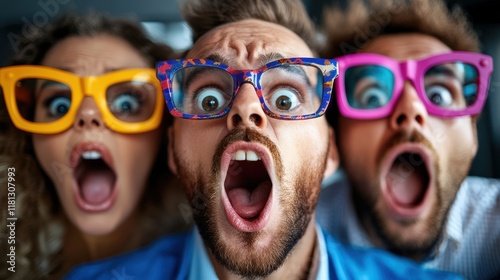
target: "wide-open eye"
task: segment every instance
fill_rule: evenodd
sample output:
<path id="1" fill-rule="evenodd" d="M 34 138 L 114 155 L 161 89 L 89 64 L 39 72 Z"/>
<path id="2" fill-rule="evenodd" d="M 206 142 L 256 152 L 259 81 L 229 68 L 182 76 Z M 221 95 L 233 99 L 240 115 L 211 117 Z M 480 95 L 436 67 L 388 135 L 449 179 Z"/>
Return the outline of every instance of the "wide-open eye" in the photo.
<path id="1" fill-rule="evenodd" d="M 224 106 L 226 103 L 224 96 L 225 95 L 215 88 L 202 88 L 198 93 L 197 97 L 196 97 L 198 109 L 205 113 L 209 113 L 216 112 L 220 111 L 221 106 Z"/>
<path id="2" fill-rule="evenodd" d="M 380 108 L 388 104 L 393 96 L 394 86 L 394 74 L 388 68 L 377 65 L 362 65 L 351 67 L 346 70 L 344 78 L 346 98 L 350 107 L 358 109 L 371 109 Z"/>
<path id="3" fill-rule="evenodd" d="M 383 90 L 378 87 L 373 86 L 366 89 L 363 92 L 359 93 L 358 98 L 360 106 L 360 108 L 369 109 L 378 108 L 383 106 L 388 103 L 388 99 L 387 92 Z"/>
<path id="4" fill-rule="evenodd" d="M 287 111 L 292 110 L 295 108 L 300 105 L 300 103 L 296 93 L 291 89 L 285 88 L 280 88 L 273 93 L 272 94 L 270 98 L 270 104 L 276 108 L 281 111 Z"/>
<path id="5" fill-rule="evenodd" d="M 233 78 L 231 74 L 222 69 L 208 66 L 192 66 L 177 71 L 174 77 L 174 82 L 172 86 L 172 99 L 176 108 L 182 113 L 196 115 L 215 115 L 220 113 L 226 109 L 232 97 L 233 91 Z"/>
<path id="6" fill-rule="evenodd" d="M 429 101 L 437 106 L 451 110 L 463 109 L 475 103 L 477 97 L 478 73 L 474 66 L 464 63 L 456 62 L 439 64 L 430 68 L 425 72 L 424 83 L 426 94 Z"/>
<path id="7" fill-rule="evenodd" d="M 448 107 L 452 105 L 453 103 L 453 98 L 452 94 L 449 89 L 441 85 L 434 85 L 426 88 L 426 92 L 427 96 L 432 103 L 442 107 Z"/>
<path id="8" fill-rule="evenodd" d="M 71 106 L 71 91 L 67 85 L 55 81 L 41 80 L 37 81 L 35 97 L 41 102 L 41 107 L 37 106 L 36 121 L 45 122 L 55 120 L 60 118 L 66 114 Z"/>
<path id="9" fill-rule="evenodd" d="M 141 103 L 138 97 L 135 95 L 131 93 L 123 93 L 119 95 L 116 98 L 110 102 L 109 106 L 112 113 L 116 115 L 117 114 L 135 114 L 139 109 Z"/>
<path id="10" fill-rule="evenodd" d="M 304 65 L 285 64 L 270 68 L 263 72 L 260 81 L 261 92 L 265 102 L 265 106 L 271 111 L 279 115 L 298 116 L 313 114 L 319 109 L 323 98 L 322 85 L 322 72 L 317 68 L 310 65 Z"/>
<path id="11" fill-rule="evenodd" d="M 157 102 L 162 102 L 157 99 L 157 88 L 152 84 L 147 82 L 137 81 L 127 81 L 114 84 L 110 86 L 106 89 L 106 100 L 109 111 L 111 112 L 113 116 L 122 121 L 129 122 L 140 122 L 148 120 L 153 114 L 155 110 Z"/>
<path id="12" fill-rule="evenodd" d="M 48 109 L 48 111 L 49 115 L 53 117 L 58 118 L 66 114 L 68 111 L 70 107 L 71 103 L 71 99 L 65 96 L 54 96 L 46 101 L 45 103 Z"/>

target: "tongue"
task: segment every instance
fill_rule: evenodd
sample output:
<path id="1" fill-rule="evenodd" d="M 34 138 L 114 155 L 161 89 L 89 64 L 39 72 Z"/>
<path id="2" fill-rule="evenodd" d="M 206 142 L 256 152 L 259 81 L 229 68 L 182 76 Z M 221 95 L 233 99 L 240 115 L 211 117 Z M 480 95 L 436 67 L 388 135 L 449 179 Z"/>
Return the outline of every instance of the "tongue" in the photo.
<path id="1" fill-rule="evenodd" d="M 397 203 L 403 206 L 408 206 L 417 205 L 420 201 L 425 191 L 427 180 L 424 178 L 427 176 L 425 168 L 424 166 L 416 167 L 412 166 L 409 162 L 404 159 L 398 158 L 393 164 L 387 176 L 386 180 L 389 189 L 393 197 Z"/>
<path id="2" fill-rule="evenodd" d="M 244 219 L 248 219 L 257 218 L 260 214 L 264 208 L 269 196 L 270 191 L 272 187 L 272 183 L 270 181 L 266 181 L 259 184 L 255 189 L 251 190 L 246 188 L 242 188 L 236 187 L 229 190 L 227 194 L 230 202 L 233 208 L 238 215 Z"/>
<path id="3" fill-rule="evenodd" d="M 94 205 L 98 205 L 102 203 L 108 199 L 111 195 L 113 186 L 113 174 L 111 170 L 94 170 L 84 175 L 80 183 L 80 186 L 83 199 L 89 204 Z"/>

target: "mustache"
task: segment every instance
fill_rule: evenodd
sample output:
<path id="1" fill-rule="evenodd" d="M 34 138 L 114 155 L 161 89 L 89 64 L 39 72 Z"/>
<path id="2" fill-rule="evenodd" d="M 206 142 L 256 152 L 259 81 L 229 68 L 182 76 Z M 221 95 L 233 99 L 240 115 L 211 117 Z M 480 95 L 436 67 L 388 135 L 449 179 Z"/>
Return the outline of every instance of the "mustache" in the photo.
<path id="1" fill-rule="evenodd" d="M 384 148 L 380 150 L 377 156 L 379 160 L 378 166 L 380 166 L 382 160 L 389 151 L 393 148 L 401 144 L 406 143 L 412 143 L 419 144 L 423 146 L 429 150 L 433 156 L 436 162 L 438 158 L 437 152 L 430 141 L 421 133 L 415 130 L 411 131 L 412 132 L 406 131 L 400 131 L 395 134 L 387 143 Z"/>
<path id="2" fill-rule="evenodd" d="M 220 169 L 220 164 L 222 156 L 227 147 L 233 143 L 240 141 L 248 142 L 252 142 L 261 144 L 268 148 L 272 156 L 279 180 L 283 174 L 283 166 L 281 154 L 278 147 L 276 145 L 271 139 L 256 130 L 252 128 L 235 128 L 228 133 L 221 141 L 217 147 L 212 160 L 212 174 L 216 174 Z"/>

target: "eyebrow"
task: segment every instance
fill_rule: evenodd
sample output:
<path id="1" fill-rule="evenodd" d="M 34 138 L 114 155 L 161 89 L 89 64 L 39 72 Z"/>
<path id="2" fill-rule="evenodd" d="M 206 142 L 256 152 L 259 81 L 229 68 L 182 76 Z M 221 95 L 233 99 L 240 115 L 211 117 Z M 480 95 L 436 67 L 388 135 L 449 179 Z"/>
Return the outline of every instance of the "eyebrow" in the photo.
<path id="1" fill-rule="evenodd" d="M 222 63 L 222 64 L 229 65 L 230 62 L 229 59 L 226 58 L 219 54 L 215 53 L 214 54 L 210 54 L 210 55 L 206 57 L 206 59 Z"/>
<path id="2" fill-rule="evenodd" d="M 285 58 L 283 55 L 277 52 L 271 52 L 273 53 L 264 54 L 260 56 L 259 60 L 261 65 L 260 65 L 261 67 L 273 61 L 274 61 Z"/>
<path id="3" fill-rule="evenodd" d="M 310 80 L 308 75 L 302 67 L 295 67 L 291 65 L 285 65 L 287 66 L 282 65 L 281 68 L 288 72 L 292 73 L 293 74 L 297 74 L 303 77 L 305 81 L 306 81 L 308 86 L 312 87 L 312 85 L 311 80 Z"/>
<path id="4" fill-rule="evenodd" d="M 39 90 L 43 89 L 49 86 L 56 85 L 62 85 L 69 88 L 70 87 L 66 84 L 62 82 L 50 80 L 45 80 L 40 87 Z"/>
<path id="5" fill-rule="evenodd" d="M 35 98 L 39 98 L 40 95 L 42 90 L 46 88 L 54 85 L 59 86 L 63 86 L 66 88 L 70 89 L 70 87 L 66 84 L 58 81 L 48 80 L 44 80 L 42 84 L 40 85 L 36 82 L 35 81 L 34 88 L 34 92 Z"/>
<path id="6" fill-rule="evenodd" d="M 281 53 L 277 52 L 270 52 L 272 53 L 261 54 L 258 59 L 260 65 L 257 69 L 262 67 L 270 62 L 285 58 Z M 312 85 L 310 80 L 303 68 L 294 67 L 290 65 L 283 67 L 287 71 L 291 73 L 295 73 L 304 76 L 304 77 L 310 87 Z M 223 63 L 223 64 L 228 65 L 230 64 L 230 60 L 217 53 L 209 54 L 206 59 L 207 59 Z M 192 72 L 190 78 L 199 74 L 199 72 L 204 71 L 200 69 Z M 188 79 L 189 82 L 192 79 Z M 187 80 L 186 82 L 185 84 L 187 84 Z"/>
<path id="7" fill-rule="evenodd" d="M 465 78 L 463 74 L 460 74 L 458 69 L 456 68 L 454 62 L 451 67 L 449 64 L 442 65 L 438 65 L 431 68 L 428 72 L 430 74 L 442 74 L 455 78 L 459 80 L 463 80 Z"/>
<path id="8" fill-rule="evenodd" d="M 214 69 L 210 67 L 192 67 L 192 70 L 188 71 L 190 72 L 183 73 L 185 72 L 179 72 L 181 73 L 180 77 L 182 80 L 178 82 L 182 85 L 182 88 L 184 88 L 189 84 L 198 76 L 205 72 L 212 70 Z M 174 77 L 178 77 L 177 75 Z"/>

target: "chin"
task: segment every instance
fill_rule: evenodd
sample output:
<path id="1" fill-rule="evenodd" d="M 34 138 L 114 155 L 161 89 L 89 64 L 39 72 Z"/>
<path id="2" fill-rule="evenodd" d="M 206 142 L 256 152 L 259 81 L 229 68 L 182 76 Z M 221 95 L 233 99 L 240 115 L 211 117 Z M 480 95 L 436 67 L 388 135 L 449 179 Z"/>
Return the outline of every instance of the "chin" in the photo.
<path id="1" fill-rule="evenodd" d="M 114 232 L 118 228 L 121 221 L 118 217 L 113 217 L 110 215 L 99 215 L 99 217 L 74 217 L 75 224 L 81 232 L 87 235 L 94 236 L 105 236 L 110 234 Z"/>

